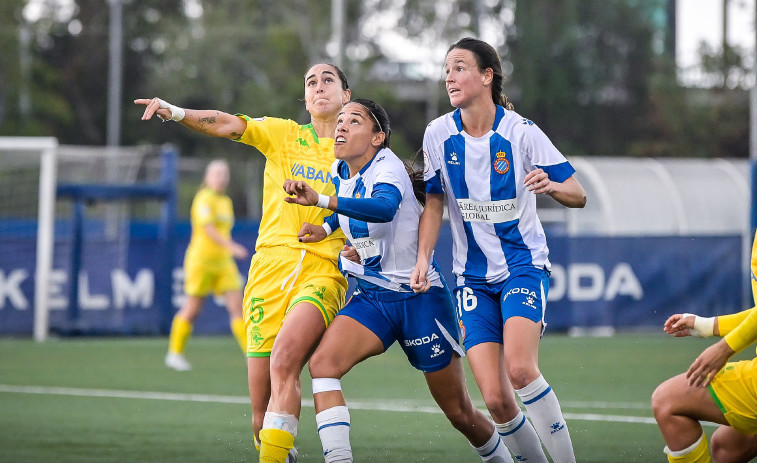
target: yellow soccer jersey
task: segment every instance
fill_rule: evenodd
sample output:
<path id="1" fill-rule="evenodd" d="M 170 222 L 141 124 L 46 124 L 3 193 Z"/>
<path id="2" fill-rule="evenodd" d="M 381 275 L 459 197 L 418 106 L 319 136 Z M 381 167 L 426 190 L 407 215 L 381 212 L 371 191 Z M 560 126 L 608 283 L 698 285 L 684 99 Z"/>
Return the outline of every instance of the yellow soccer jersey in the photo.
<path id="1" fill-rule="evenodd" d="M 311 124 L 301 125 L 291 120 L 268 117 L 253 119 L 244 115 L 238 115 L 247 121 L 247 128 L 238 141 L 255 147 L 265 155 L 266 161 L 264 173 L 263 210 L 256 246 L 256 251 L 262 247 L 283 246 L 294 248 L 303 248 L 325 258 L 335 261 L 346 239 L 340 229 L 318 243 L 299 243 L 297 234 L 305 222 L 322 225 L 325 217 L 331 214 L 329 210 L 311 206 L 302 206 L 284 202 L 286 195 L 283 189 L 285 179 L 304 181 L 320 194 L 332 196 L 336 194 L 330 172 L 334 159 L 334 138 L 318 138 Z"/>
<path id="2" fill-rule="evenodd" d="M 230 239 L 231 235 L 231 230 L 234 224 L 234 215 L 231 199 L 227 196 L 216 192 L 210 188 L 202 188 L 194 197 L 191 208 L 191 223 L 192 233 L 189 245 L 187 249 L 187 258 L 198 259 L 227 259 L 232 257 L 231 251 L 227 248 L 218 244 L 210 238 L 205 230 L 205 225 L 212 224 L 223 238 Z"/>

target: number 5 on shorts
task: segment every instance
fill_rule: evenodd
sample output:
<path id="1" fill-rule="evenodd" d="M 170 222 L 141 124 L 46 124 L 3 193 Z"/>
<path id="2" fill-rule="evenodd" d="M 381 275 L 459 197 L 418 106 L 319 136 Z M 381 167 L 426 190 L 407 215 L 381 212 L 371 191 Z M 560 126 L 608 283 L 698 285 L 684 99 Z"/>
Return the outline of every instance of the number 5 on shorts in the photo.
<path id="1" fill-rule="evenodd" d="M 253 324 L 257 324 L 261 322 L 264 316 L 264 311 L 262 305 L 257 305 L 265 300 L 262 298 L 258 298 L 252 297 L 251 299 L 250 306 L 249 319 Z"/>

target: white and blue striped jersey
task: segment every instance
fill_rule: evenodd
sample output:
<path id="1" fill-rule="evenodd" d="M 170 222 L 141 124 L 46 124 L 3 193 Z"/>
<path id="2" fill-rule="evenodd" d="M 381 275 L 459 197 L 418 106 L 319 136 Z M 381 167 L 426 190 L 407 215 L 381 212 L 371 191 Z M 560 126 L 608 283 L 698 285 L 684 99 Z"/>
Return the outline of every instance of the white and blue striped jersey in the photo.
<path id="1" fill-rule="evenodd" d="M 388 184 L 397 188 L 402 198 L 398 208 L 391 221 L 382 223 L 368 222 L 338 214 L 339 225 L 350 242 L 356 249 L 361 258 L 361 265 L 342 258 L 340 262 L 343 270 L 355 277 L 394 291 L 411 291 L 409 287 L 410 277 L 416 263 L 418 244 L 418 226 L 422 209 L 414 195 L 411 181 L 403 163 L 389 148 L 382 148 L 358 174 L 349 179 L 349 169 L 345 161 L 337 160 L 332 167 L 332 175 L 339 197 L 356 198 L 371 198 L 374 188 L 380 184 Z M 439 273 L 431 265 L 427 277 L 433 286 L 443 286 Z"/>
<path id="2" fill-rule="evenodd" d="M 537 168 L 543 169 L 552 181 L 563 182 L 576 171 L 535 123 L 498 105 L 492 130 L 478 139 L 464 132 L 459 109 L 436 119 L 429 124 L 424 135 L 424 176 L 427 193 L 446 194 L 450 224 L 453 236 L 453 272 L 458 278 L 458 286 L 466 282 L 491 283 L 504 281 L 510 274 L 511 269 L 521 266 L 535 266 L 549 269 L 548 250 L 544 232 L 536 211 L 536 195 L 524 186 L 524 177 Z"/>

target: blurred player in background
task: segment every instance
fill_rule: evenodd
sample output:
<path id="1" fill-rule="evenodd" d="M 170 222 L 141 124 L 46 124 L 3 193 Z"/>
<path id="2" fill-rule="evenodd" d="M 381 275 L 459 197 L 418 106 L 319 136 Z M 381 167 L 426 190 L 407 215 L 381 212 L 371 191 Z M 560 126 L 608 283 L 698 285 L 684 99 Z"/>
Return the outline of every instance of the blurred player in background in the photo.
<path id="1" fill-rule="evenodd" d="M 230 177 L 229 166 L 225 160 L 214 160 L 207 165 L 202 185 L 192 201 L 191 216 L 192 235 L 184 258 L 185 285 L 186 302 L 174 317 L 171 327 L 168 352 L 165 358 L 165 365 L 177 371 L 188 371 L 192 367 L 183 354 L 195 320 L 201 311 L 206 296 L 212 292 L 224 296 L 226 307 L 230 317 L 231 330 L 244 352 L 247 346 L 244 320 L 242 316 L 242 282 L 234 259 L 245 259 L 248 255 L 248 249 L 231 239 L 231 230 L 234 224 L 234 214 L 231 200 L 225 193 Z"/>
<path id="2" fill-rule="evenodd" d="M 174 120 L 187 127 L 208 135 L 226 138 L 255 146 L 265 157 L 263 215 L 245 289 L 243 305 L 247 334 L 248 377 L 253 416 L 253 431 L 261 462 L 296 461 L 296 450 L 293 446 L 301 408 L 300 373 L 331 321 L 344 304 L 347 282 L 338 269 L 337 260 L 345 241 L 343 233 L 338 231 L 319 243 L 302 243 L 297 239 L 302 223 L 322 224 L 328 210 L 285 203 L 286 194 L 281 187 L 286 179 L 309 180 L 318 193 L 332 195 L 336 191 L 330 177 L 330 167 L 334 160 L 334 133 L 337 115 L 350 96 L 347 80 L 341 70 L 330 64 L 316 64 L 304 75 L 304 101 L 312 122 L 303 125 L 291 120 L 268 117 L 254 119 L 244 115 L 237 116 L 214 110 L 195 110 L 179 108 L 158 98 L 135 100 L 136 104 L 147 105 L 142 120 L 148 120 L 156 113 L 165 120 Z"/>
<path id="3" fill-rule="evenodd" d="M 666 444 L 665 450 L 669 462 L 711 462 L 708 446 L 700 421 L 714 422 L 722 425 L 712 434 L 712 456 L 717 463 L 746 462 L 757 457 L 757 358 L 747 361 L 727 362 L 731 356 L 757 341 L 757 307 L 734 314 L 715 317 L 701 317 L 688 313 L 672 315 L 665 323 L 664 331 L 677 337 L 690 336 L 708 337 L 721 335 L 721 340 L 704 350 L 691 365 L 687 371 L 664 382 L 652 394 L 652 408 Z"/>
<path id="4" fill-rule="evenodd" d="M 536 194 L 546 194 L 567 207 L 584 207 L 586 200 L 585 191 L 573 175 L 575 170 L 538 127 L 515 112 L 502 93 L 503 79 L 501 60 L 493 47 L 477 39 L 465 38 L 450 46 L 445 59 L 446 87 L 451 105 L 458 109 L 431 122 L 424 135 L 425 171 L 427 202 L 420 224 L 420 239 L 417 264 L 411 280 L 414 289 L 428 286 L 427 270 L 442 222 L 444 197 L 446 193 L 453 240 L 453 272 L 457 277 L 457 286 L 454 290 L 461 332 L 471 368 L 489 411 L 501 435 L 536 432 L 555 462 L 575 462 L 570 435 L 555 393 L 540 372 L 538 365 L 539 342 L 544 330 L 550 266 L 545 235 L 536 212 Z M 526 419 L 515 402 L 513 386 L 525 407 L 534 427 Z"/>
<path id="5" fill-rule="evenodd" d="M 413 366 L 424 373 L 430 392 L 453 426 L 465 436 L 484 461 L 495 463 L 513 462 L 491 421 L 473 406 L 466 389 L 453 305 L 449 292 L 439 272 L 432 266 L 428 275 L 430 282 L 426 292 L 415 294 L 409 285 L 417 251 L 418 221 L 423 208 L 414 194 L 414 187 L 402 161 L 389 149 L 390 121 L 384 109 L 373 101 L 358 99 L 346 104 L 336 121 L 335 154 L 338 160 L 331 170 L 337 184 L 337 196 L 321 196 L 305 182 L 286 181 L 283 189 L 296 197 L 286 199 L 301 205 L 325 208 L 336 212 L 322 225 L 305 224 L 300 234 L 302 240 L 307 242 L 321 240 L 337 229 L 342 229 L 360 256 L 360 265 L 342 259 L 343 270 L 357 279 L 357 290 L 326 332 L 309 365 L 313 386 L 317 425 L 326 462 L 352 462 L 353 458 L 349 437 L 350 417 L 341 387 L 341 378 L 357 364 L 369 357 L 382 354 L 397 340 Z"/>

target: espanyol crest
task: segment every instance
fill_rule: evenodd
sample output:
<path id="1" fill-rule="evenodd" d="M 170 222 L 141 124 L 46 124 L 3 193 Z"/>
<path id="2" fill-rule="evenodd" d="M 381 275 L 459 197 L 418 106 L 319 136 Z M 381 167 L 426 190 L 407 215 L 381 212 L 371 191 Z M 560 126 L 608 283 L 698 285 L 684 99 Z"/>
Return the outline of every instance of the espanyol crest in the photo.
<path id="1" fill-rule="evenodd" d="M 507 158 L 507 154 L 501 151 L 496 154 L 496 158 L 494 161 L 493 166 L 495 171 L 500 174 L 504 174 L 508 172 L 510 168 L 510 163 Z"/>

